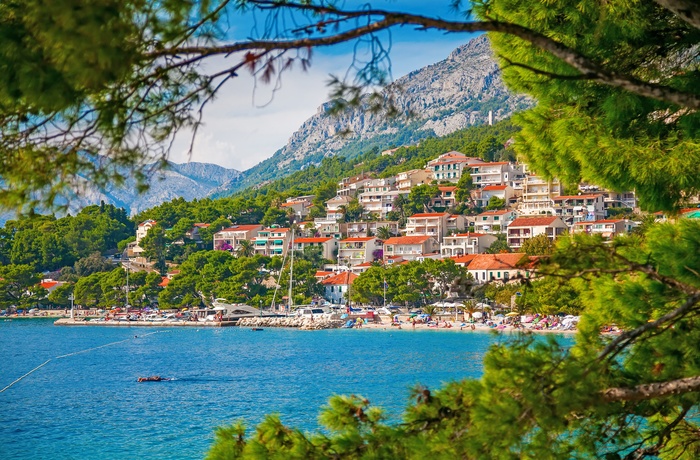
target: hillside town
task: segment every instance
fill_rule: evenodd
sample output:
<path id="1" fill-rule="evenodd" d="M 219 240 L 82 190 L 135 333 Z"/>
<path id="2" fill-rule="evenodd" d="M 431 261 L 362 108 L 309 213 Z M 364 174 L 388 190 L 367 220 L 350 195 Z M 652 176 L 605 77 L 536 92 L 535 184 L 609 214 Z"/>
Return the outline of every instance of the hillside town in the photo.
<path id="1" fill-rule="evenodd" d="M 285 213 L 291 226 L 266 226 L 262 224 L 234 224 L 213 233 L 212 249 L 239 255 L 277 257 L 287 258 L 290 249 L 301 252 L 308 248 L 316 248 L 325 262 L 317 267 L 316 278 L 324 286 L 324 300 L 333 304 L 348 304 L 347 292 L 357 277 L 373 266 L 396 266 L 413 261 L 452 259 L 456 265 L 464 267 L 476 283 L 503 282 L 531 277 L 535 271 L 534 256 L 521 251 L 527 241 L 538 237 L 553 241 L 562 234 L 579 232 L 599 236 L 606 240 L 631 232 L 640 222 L 617 216 L 622 211 L 639 212 L 634 191 L 614 192 L 589 184 L 580 184 L 576 194 L 565 194 L 561 183 L 555 179 L 546 179 L 530 172 L 526 164 L 505 161 L 489 162 L 451 150 L 428 162 L 423 169 L 412 169 L 390 177 L 379 178 L 371 172 L 344 178 L 337 183 L 337 195 L 325 202 L 325 217 L 309 218 L 315 195 L 294 196 L 279 204 L 279 209 Z M 148 268 L 150 263 L 139 244 L 158 222 L 147 220 L 138 224 L 135 240 L 128 247 L 129 266 Z M 404 216 L 402 207 L 417 189 L 430 187 L 431 192 L 424 196 L 423 211 Z M 195 223 L 186 237 L 199 241 L 199 230 L 210 227 L 210 223 Z M 180 271 L 171 266 L 161 285 L 166 286 Z M 697 209 L 686 209 L 685 216 L 697 217 Z M 381 155 L 392 155 L 396 149 L 384 151 Z M 657 214 L 654 220 L 665 220 L 664 214 Z"/>

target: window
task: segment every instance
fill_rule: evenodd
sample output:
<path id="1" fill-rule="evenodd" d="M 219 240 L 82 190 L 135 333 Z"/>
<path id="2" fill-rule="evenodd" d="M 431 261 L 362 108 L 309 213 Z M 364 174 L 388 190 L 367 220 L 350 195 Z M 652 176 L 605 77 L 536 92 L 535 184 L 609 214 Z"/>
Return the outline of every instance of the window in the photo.
<path id="1" fill-rule="evenodd" d="M 494 216 L 494 221 L 498 221 L 499 220 L 499 216 Z"/>

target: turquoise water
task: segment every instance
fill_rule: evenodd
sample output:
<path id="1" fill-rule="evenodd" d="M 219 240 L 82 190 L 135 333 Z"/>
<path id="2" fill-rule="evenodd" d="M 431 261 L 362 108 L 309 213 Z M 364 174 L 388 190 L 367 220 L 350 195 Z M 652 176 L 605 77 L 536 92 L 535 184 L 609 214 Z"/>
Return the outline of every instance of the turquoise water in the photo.
<path id="1" fill-rule="evenodd" d="M 433 388 L 448 380 L 480 376 L 483 353 L 497 337 L 480 332 L 350 330 L 308 331 L 269 329 L 259 332 L 236 328 L 160 329 L 155 335 L 152 328 L 55 327 L 50 320 L 0 321 L 0 389 L 50 358 L 119 341 L 127 341 L 50 362 L 0 395 L 0 459 L 124 459 L 131 458 L 196 459 L 204 456 L 213 438 L 213 427 L 242 418 L 252 427 L 267 413 L 278 412 L 285 423 L 309 430 L 316 428 L 318 410 L 332 394 L 361 394 L 396 416 L 406 406 L 410 387 L 419 382 Z M 137 376 L 159 375 L 176 379 L 168 382 L 136 383 Z"/>

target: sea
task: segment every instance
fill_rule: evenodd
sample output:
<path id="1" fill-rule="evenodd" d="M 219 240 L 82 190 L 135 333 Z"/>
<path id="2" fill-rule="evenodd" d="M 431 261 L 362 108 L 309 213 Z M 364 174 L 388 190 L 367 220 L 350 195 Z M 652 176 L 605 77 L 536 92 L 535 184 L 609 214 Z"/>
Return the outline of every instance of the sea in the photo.
<path id="1" fill-rule="evenodd" d="M 269 413 L 278 413 L 284 423 L 308 431 L 319 430 L 317 416 L 333 394 L 355 394 L 368 398 L 372 404 L 383 408 L 392 421 L 397 421 L 409 401 L 410 389 L 419 384 L 434 389 L 449 381 L 481 376 L 483 356 L 490 344 L 508 337 L 477 331 L 424 331 L 381 329 L 302 331 L 294 329 L 204 328 L 71 327 L 54 326 L 51 319 L 0 320 L 0 390 L 37 367 L 46 363 L 0 394 L 0 459 L 135 459 L 203 459 L 212 443 L 215 428 L 242 419 L 251 430 Z M 137 377 L 156 375 L 172 379 L 168 381 L 137 383 Z"/>

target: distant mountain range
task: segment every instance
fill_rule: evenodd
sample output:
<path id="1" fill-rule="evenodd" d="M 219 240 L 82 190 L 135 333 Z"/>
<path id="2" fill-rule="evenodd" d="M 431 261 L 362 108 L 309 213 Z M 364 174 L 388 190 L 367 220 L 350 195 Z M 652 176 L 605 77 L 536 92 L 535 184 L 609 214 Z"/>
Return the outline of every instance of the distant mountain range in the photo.
<path id="1" fill-rule="evenodd" d="M 67 204 L 69 213 L 74 215 L 81 209 L 89 205 L 98 204 L 102 201 L 106 203 L 125 208 L 128 215 L 134 215 L 142 211 L 179 197 L 189 200 L 207 197 L 224 184 L 232 184 L 241 176 L 241 172 L 213 164 L 192 162 L 183 164 L 168 162 L 167 168 L 155 172 L 150 181 L 150 188 L 142 194 L 138 194 L 136 188 L 136 182 L 126 170 L 122 172 L 127 179 L 122 186 L 109 186 L 105 189 L 101 189 L 87 182 L 84 191 L 56 204 L 60 205 Z M 15 213 L 0 213 L 0 225 L 4 225 L 5 221 L 14 218 Z M 155 170 L 154 164 L 143 166 L 142 171 Z M 110 161 L 102 157 L 101 162 Z"/>
<path id="2" fill-rule="evenodd" d="M 367 101 L 359 107 L 334 116 L 326 114 L 331 103 L 325 104 L 292 135 L 287 144 L 268 159 L 248 170 L 234 182 L 222 186 L 215 194 L 221 196 L 268 181 L 301 169 L 310 164 L 319 163 L 323 157 L 337 155 L 352 157 L 375 147 L 381 149 L 416 143 L 421 139 L 431 136 L 442 136 L 470 126 L 487 123 L 491 110 L 494 122 L 507 118 L 516 112 L 532 106 L 534 101 L 524 96 L 513 94 L 507 90 L 501 78 L 501 73 L 486 36 L 482 35 L 457 48 L 444 60 L 412 72 L 393 83 L 384 91 L 391 93 L 396 108 L 403 114 L 412 113 L 409 117 L 386 118 L 383 114 L 369 113 Z M 350 135 L 340 135 L 348 130 Z"/>

